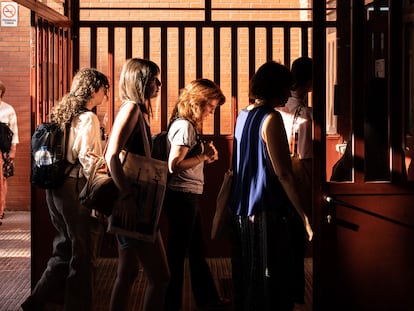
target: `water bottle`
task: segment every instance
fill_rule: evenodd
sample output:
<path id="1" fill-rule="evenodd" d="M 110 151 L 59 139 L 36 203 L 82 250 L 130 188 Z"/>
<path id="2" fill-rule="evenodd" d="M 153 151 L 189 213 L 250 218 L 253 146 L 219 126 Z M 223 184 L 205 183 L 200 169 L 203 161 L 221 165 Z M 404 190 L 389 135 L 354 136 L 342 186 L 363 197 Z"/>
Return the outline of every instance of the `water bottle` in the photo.
<path id="1" fill-rule="evenodd" d="M 35 157 L 36 163 L 38 167 L 44 166 L 52 164 L 52 160 L 50 152 L 47 150 L 47 146 L 41 146 L 40 150 L 36 152 Z"/>

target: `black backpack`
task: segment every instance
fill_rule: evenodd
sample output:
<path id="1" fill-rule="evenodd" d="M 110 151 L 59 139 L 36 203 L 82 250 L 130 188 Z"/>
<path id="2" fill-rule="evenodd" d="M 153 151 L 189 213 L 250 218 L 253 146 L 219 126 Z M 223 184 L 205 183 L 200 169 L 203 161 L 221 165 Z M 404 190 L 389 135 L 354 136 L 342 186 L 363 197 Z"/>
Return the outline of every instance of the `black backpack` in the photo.
<path id="1" fill-rule="evenodd" d="M 184 118 L 177 117 L 168 125 L 168 129 L 157 134 L 152 137 L 152 145 L 151 156 L 156 159 L 164 161 L 168 161 L 169 152 L 168 131 L 171 125 L 174 121 L 180 119 Z M 185 158 L 189 158 L 201 153 L 202 149 L 199 135 L 197 133 L 197 145 L 192 148 L 187 154 Z"/>
<path id="2" fill-rule="evenodd" d="M 44 122 L 37 127 L 34 132 L 31 139 L 32 170 L 31 173 L 31 184 L 43 189 L 51 189 L 56 188 L 62 185 L 65 179 L 69 174 L 71 170 L 76 164 L 69 163 L 66 159 L 66 130 L 68 125 L 64 131 L 59 124 L 51 122 Z M 50 162 L 45 165 L 39 165 L 39 151 L 40 153 L 43 145 L 50 155 Z"/>
<path id="3" fill-rule="evenodd" d="M 152 158 L 153 158 L 164 161 L 168 161 L 168 143 L 167 141 L 168 131 L 161 131 L 161 132 L 157 134 L 152 137 L 152 147 L 151 154 Z"/>
<path id="4" fill-rule="evenodd" d="M 159 133 L 152 136 L 152 145 L 151 154 L 152 158 L 164 161 L 168 161 L 169 152 L 168 131 L 171 125 L 175 120 L 179 119 L 179 117 L 177 117 L 169 124 L 166 131 L 162 131 Z"/>
<path id="5" fill-rule="evenodd" d="M 6 123 L 0 122 L 0 151 L 3 151 L 1 152 L 6 153 L 10 152 L 11 148 L 12 142 L 13 133 L 10 128 Z"/>

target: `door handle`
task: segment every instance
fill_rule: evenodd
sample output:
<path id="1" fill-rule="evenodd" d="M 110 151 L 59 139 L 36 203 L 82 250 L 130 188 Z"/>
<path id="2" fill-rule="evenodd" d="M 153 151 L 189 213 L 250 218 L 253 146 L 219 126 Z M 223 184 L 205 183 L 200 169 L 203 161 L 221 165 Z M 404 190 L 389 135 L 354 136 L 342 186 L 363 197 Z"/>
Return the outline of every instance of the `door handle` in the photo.
<path id="1" fill-rule="evenodd" d="M 331 205 L 339 205 L 347 207 L 354 208 L 354 206 L 350 204 L 343 201 L 337 199 L 333 197 L 328 195 L 329 196 L 325 196 L 325 201 Z"/>
<path id="2" fill-rule="evenodd" d="M 333 197 L 329 196 L 325 196 L 324 198 L 326 202 L 327 202 L 329 206 L 334 207 L 332 206 L 337 204 L 333 202 L 336 200 Z M 331 212 L 330 210 L 326 216 L 326 220 L 328 224 L 332 224 L 333 222 L 333 217 Z"/>
<path id="3" fill-rule="evenodd" d="M 343 219 L 340 219 L 331 215 L 334 208 L 338 205 L 339 205 L 347 207 L 353 207 L 352 205 L 345 202 L 337 199 L 331 196 L 326 195 L 328 196 L 323 197 L 330 207 L 330 210 L 327 215 L 326 218 L 328 224 L 332 224 L 346 228 L 354 231 L 358 231 L 359 227 L 358 225 L 347 221 Z"/>
<path id="4" fill-rule="evenodd" d="M 337 199 L 331 196 L 327 195 L 324 198 L 326 202 L 327 202 L 329 206 L 334 207 L 337 205 L 343 206 L 363 214 L 368 215 L 387 222 L 396 224 L 397 225 L 402 226 L 409 229 L 414 230 L 414 226 L 411 224 L 403 222 L 400 221 L 368 210 L 369 209 L 359 207 Z M 332 223 L 333 219 L 329 212 L 327 216 L 327 221 L 328 223 Z M 346 222 L 347 221 L 336 219 L 335 220 L 336 223 L 341 222 L 339 223 Z M 358 229 L 359 226 L 355 225 L 352 227 L 353 230 Z"/>

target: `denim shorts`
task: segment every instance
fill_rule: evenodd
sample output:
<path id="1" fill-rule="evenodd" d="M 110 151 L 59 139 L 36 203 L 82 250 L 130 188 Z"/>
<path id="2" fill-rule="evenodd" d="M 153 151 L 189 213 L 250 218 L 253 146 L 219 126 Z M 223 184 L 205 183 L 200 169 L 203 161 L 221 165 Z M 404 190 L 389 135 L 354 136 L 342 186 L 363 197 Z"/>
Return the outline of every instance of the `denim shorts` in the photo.
<path id="1" fill-rule="evenodd" d="M 117 234 L 116 233 L 116 238 L 118 242 L 121 249 L 136 248 L 144 243 L 146 244 L 151 242 L 148 242 L 132 238 Z"/>

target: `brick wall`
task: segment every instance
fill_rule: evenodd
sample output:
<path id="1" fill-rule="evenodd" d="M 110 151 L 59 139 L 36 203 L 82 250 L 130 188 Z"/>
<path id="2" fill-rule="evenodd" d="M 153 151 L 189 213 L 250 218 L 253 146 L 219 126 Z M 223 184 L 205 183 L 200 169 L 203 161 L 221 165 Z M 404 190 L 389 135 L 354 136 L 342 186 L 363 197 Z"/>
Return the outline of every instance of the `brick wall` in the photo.
<path id="1" fill-rule="evenodd" d="M 4 100 L 14 106 L 18 115 L 20 143 L 17 150 L 16 167 L 16 175 L 9 179 L 9 193 L 7 203 L 8 209 L 19 210 L 30 210 L 30 144 L 31 130 L 30 77 L 31 66 L 30 11 L 19 5 L 18 20 L 18 27 L 0 27 L 0 79 L 6 84 L 7 90 Z M 122 0 L 114 1 L 91 0 L 87 1 L 81 0 L 81 8 L 112 7 L 114 11 L 102 10 L 81 10 L 81 19 L 90 20 L 204 20 L 203 1 L 189 1 L 185 3 L 178 1 L 132 1 L 128 3 Z M 239 69 L 238 73 L 232 73 L 230 67 L 230 38 L 231 34 L 228 29 L 221 29 L 221 63 L 220 84 L 227 98 L 227 104 L 221 107 L 222 121 L 221 133 L 232 133 L 230 83 L 232 75 L 237 75 L 240 88 L 238 92 L 239 101 L 238 105 L 240 109 L 247 104 L 248 82 L 248 57 L 246 53 L 248 45 L 248 28 L 239 30 L 239 53 L 238 57 Z M 212 12 L 212 20 L 300 20 L 309 19 L 310 13 L 286 10 L 266 11 L 245 11 L 241 10 Z M 177 29 L 171 29 L 168 33 L 168 44 L 169 68 L 161 68 L 163 74 L 168 74 L 168 96 L 169 110 L 174 104 L 178 95 L 177 67 L 173 63 L 178 61 Z M 263 0 L 252 3 L 241 1 L 224 1 L 212 0 L 212 7 L 217 9 L 222 8 L 288 8 L 307 7 L 306 0 L 291 1 L 277 1 Z M 190 28 L 185 31 L 186 64 L 185 69 L 185 84 L 195 78 L 195 30 Z M 123 29 L 116 28 L 115 57 L 116 61 L 115 74 L 113 81 L 115 93 L 115 106 L 120 105 L 117 96 L 117 84 L 121 67 L 125 57 L 125 34 Z M 213 47 L 212 43 L 213 29 L 204 29 L 203 34 L 203 60 L 207 60 L 203 65 L 203 76 L 213 80 Z M 108 72 L 107 37 L 107 30 L 98 28 L 98 47 L 97 68 L 104 73 Z M 81 67 L 90 65 L 89 33 L 85 30 L 81 30 L 80 63 Z M 265 60 L 265 32 L 258 28 L 256 32 L 256 67 L 260 66 Z M 273 37 L 273 59 L 283 61 L 283 42 L 282 31 L 275 30 Z M 151 30 L 151 40 L 155 42 L 151 47 L 151 59 L 160 64 L 161 51 L 156 42 L 160 40 L 160 30 L 155 28 Z M 291 59 L 298 57 L 300 49 L 300 30 L 291 30 Z M 133 57 L 142 57 L 142 31 L 134 28 Z M 152 128 L 156 133 L 159 129 L 158 104 L 154 104 L 155 115 Z M 62 3 L 54 1 L 41 1 L 59 11 L 62 11 Z M 198 8 L 201 10 L 187 11 L 167 10 L 170 8 L 185 7 Z M 213 119 L 205 123 L 205 133 L 211 133 L 213 128 Z M 117 7 L 143 8 L 155 8 L 152 10 L 116 10 Z M 97 111 L 101 120 L 106 110 Z"/>
<path id="2" fill-rule="evenodd" d="M 98 9 L 110 6 L 107 2 L 99 0 L 81 1 L 81 20 L 90 21 L 103 21 L 107 20 L 126 21 L 205 21 L 204 1 L 188 1 L 182 2 L 172 1 L 143 1 L 127 3 L 123 1 L 111 1 L 111 10 L 102 10 Z M 248 105 L 249 61 L 249 33 L 247 28 L 238 29 L 238 72 L 232 71 L 231 64 L 231 33 L 229 28 L 220 28 L 220 85 L 227 99 L 226 104 L 220 108 L 222 134 L 231 134 L 233 129 L 231 99 L 231 80 L 236 78 L 239 86 L 237 93 L 239 110 Z M 224 1 L 212 0 L 212 21 L 288 21 L 309 20 L 310 15 L 309 11 L 298 11 L 293 8 L 308 8 L 307 2 L 303 0 L 291 1 L 277 1 L 261 0 L 254 3 L 234 0 Z M 161 68 L 161 75 L 168 76 L 168 116 L 177 99 L 179 87 L 178 74 L 178 28 L 170 28 L 167 33 L 168 64 L 167 68 Z M 114 87 L 114 103 L 116 112 L 120 104 L 117 94 L 119 76 L 121 67 L 125 60 L 125 28 L 119 27 L 114 29 L 114 40 L 115 48 L 113 57 L 115 64 L 115 72 L 111 82 Z M 202 29 L 202 41 L 203 77 L 214 80 L 214 38 L 213 27 Z M 184 32 L 185 40 L 185 84 L 196 78 L 195 62 L 196 58 L 196 33 L 195 28 L 187 27 Z M 97 29 L 97 68 L 106 74 L 108 67 L 108 32 L 107 28 L 102 27 Z M 90 30 L 85 28 L 80 30 L 80 67 L 90 67 Z M 161 29 L 155 25 L 150 30 L 150 59 L 161 65 L 161 49 L 166 47 L 160 47 Z M 256 33 L 256 69 L 266 61 L 266 32 L 264 28 L 257 28 Z M 283 63 L 284 59 L 284 51 L 283 29 L 274 29 L 273 30 L 273 59 Z M 138 27 L 133 29 L 132 38 L 132 57 L 143 57 L 143 29 Z M 291 43 L 290 49 L 291 61 L 300 56 L 301 44 L 301 33 L 299 28 L 293 28 L 290 33 Z M 159 107 L 156 102 L 154 106 L 155 115 L 152 121 L 151 128 L 156 133 L 160 130 Z M 213 117 L 204 122 L 204 133 L 210 135 L 213 131 Z M 98 117 L 102 120 L 107 111 L 106 107 L 100 106 L 98 110 Z"/>
<path id="3" fill-rule="evenodd" d="M 0 78 L 4 83 L 6 87 L 6 93 L 2 100 L 12 105 L 15 109 L 17 114 L 20 142 L 17 148 L 15 164 L 15 176 L 9 178 L 8 182 L 9 188 L 6 207 L 11 210 L 30 210 L 30 138 L 31 134 L 30 126 L 31 120 L 30 83 L 30 11 L 22 6 L 18 5 L 18 27 L 0 27 Z"/>

